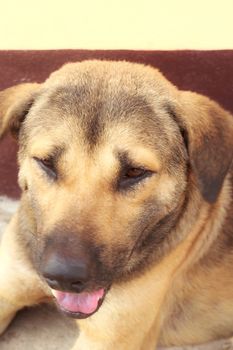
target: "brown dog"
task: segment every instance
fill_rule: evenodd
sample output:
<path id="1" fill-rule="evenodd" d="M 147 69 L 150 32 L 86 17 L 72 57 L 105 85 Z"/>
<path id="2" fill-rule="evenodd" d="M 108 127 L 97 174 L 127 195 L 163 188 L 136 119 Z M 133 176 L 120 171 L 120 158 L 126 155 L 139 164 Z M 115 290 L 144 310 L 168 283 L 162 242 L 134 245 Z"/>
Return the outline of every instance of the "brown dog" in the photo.
<path id="1" fill-rule="evenodd" d="M 19 141 L 19 183 L 23 191 L 20 207 L 3 236 L 0 254 L 0 325 L 2 333 L 19 309 L 27 305 L 32 305 L 48 298 L 54 301 L 62 312 L 78 319 L 81 332 L 74 350 L 153 350 L 158 343 L 165 345 L 178 345 L 199 343 L 231 335 L 233 330 L 233 254 L 232 185 L 233 121 L 230 114 L 209 99 L 194 93 L 180 91 L 170 83 L 155 69 L 141 65 L 124 62 L 86 61 L 80 63 L 69 64 L 52 74 L 44 84 L 22 84 L 0 92 L 0 132 L 2 136 L 9 128 Z"/>

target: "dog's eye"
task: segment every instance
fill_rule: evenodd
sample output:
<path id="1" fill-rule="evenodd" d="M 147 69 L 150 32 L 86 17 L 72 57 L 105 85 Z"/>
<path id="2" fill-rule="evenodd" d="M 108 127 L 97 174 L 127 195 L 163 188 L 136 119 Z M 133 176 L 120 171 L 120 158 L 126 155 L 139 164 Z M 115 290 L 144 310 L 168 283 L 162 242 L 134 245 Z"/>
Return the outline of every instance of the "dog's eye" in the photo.
<path id="1" fill-rule="evenodd" d="M 51 178 L 56 179 L 57 177 L 56 169 L 55 167 L 54 160 L 51 158 L 42 158 L 42 159 L 37 157 L 33 157 L 34 159 L 38 164 L 42 170 L 46 172 L 47 175 Z"/>
<path id="2" fill-rule="evenodd" d="M 140 177 L 144 175 L 146 170 L 142 168 L 131 168 L 129 169 L 128 169 L 124 175 L 125 178 L 136 178 Z"/>
<path id="3" fill-rule="evenodd" d="M 119 184 L 120 189 L 125 189 L 129 188 L 134 185 L 141 181 L 147 177 L 152 175 L 152 172 L 144 168 L 139 168 L 133 167 L 127 169 L 122 173 Z"/>

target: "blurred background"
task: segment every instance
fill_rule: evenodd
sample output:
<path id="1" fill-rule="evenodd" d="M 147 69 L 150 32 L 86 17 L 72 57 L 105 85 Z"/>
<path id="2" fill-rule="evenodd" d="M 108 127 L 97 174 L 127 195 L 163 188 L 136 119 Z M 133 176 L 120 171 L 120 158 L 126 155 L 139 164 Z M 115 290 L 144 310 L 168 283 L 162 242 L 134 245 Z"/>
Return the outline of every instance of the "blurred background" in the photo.
<path id="1" fill-rule="evenodd" d="M 62 49 L 67 48 L 72 49 L 135 49 L 158 50 L 191 49 L 233 49 L 233 0 L 120 0 L 42 0 L 38 1 L 32 0 L 0 0 L 0 49 Z"/>

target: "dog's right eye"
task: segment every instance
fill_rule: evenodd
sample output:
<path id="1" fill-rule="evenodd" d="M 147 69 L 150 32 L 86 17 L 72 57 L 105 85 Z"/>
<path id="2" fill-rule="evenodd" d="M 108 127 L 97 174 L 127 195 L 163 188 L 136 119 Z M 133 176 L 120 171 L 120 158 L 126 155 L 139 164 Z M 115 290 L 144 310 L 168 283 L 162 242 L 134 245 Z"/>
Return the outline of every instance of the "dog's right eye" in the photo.
<path id="1" fill-rule="evenodd" d="M 37 157 L 33 157 L 33 158 L 44 172 L 51 178 L 53 179 L 57 179 L 57 175 L 55 166 L 54 161 L 52 158 L 42 158 L 42 159 Z"/>

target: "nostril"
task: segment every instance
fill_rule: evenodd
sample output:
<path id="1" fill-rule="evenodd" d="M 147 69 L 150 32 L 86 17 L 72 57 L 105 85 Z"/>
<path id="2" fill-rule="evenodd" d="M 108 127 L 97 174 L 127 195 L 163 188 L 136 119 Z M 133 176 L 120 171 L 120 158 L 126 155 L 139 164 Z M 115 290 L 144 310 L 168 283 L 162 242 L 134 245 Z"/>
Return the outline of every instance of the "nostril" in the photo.
<path id="1" fill-rule="evenodd" d="M 45 278 L 45 279 L 47 283 L 50 287 L 55 289 L 58 288 L 59 288 L 59 282 L 57 280 L 48 278 Z"/>
<path id="2" fill-rule="evenodd" d="M 65 291 L 69 292 L 74 292 L 78 293 L 84 290 L 89 280 L 89 267 L 88 262 L 84 258 L 74 259 L 70 257 L 65 257 L 57 253 L 53 252 L 44 256 L 41 264 L 40 271 L 48 285 L 53 289 Z"/>

